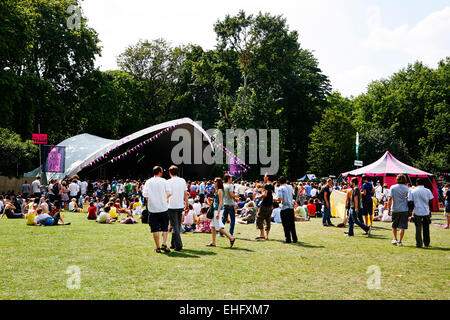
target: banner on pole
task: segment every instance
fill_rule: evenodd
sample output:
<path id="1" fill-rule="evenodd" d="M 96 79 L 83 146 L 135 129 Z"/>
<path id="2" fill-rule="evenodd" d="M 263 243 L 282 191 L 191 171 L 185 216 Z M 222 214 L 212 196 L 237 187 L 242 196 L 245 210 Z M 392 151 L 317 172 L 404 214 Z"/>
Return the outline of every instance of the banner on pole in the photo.
<path id="1" fill-rule="evenodd" d="M 36 144 L 47 144 L 47 134 L 32 133 L 32 139 L 35 145 Z"/>
<path id="2" fill-rule="evenodd" d="M 65 147 L 59 146 L 43 146 L 43 154 L 44 172 L 57 172 L 61 173 L 65 171 Z"/>

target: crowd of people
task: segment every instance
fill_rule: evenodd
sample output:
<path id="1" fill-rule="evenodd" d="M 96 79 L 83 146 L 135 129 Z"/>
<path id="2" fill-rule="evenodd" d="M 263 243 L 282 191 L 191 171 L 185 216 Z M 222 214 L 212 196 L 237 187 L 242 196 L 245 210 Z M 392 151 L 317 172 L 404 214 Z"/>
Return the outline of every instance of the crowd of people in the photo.
<path id="1" fill-rule="evenodd" d="M 298 239 L 295 226 L 295 222 L 306 222 L 315 217 L 321 218 L 323 227 L 332 227 L 331 216 L 331 194 L 335 189 L 346 193 L 346 214 L 343 222 L 336 225 L 342 228 L 349 227 L 344 236 L 353 237 L 355 223 L 370 237 L 374 220 L 392 223 L 393 239 L 392 244 L 402 246 L 405 231 L 408 227 L 408 222 L 414 222 L 416 229 L 416 247 L 430 246 L 429 226 L 431 222 L 430 202 L 433 198 L 431 191 L 424 187 L 424 179 L 417 179 L 417 185 L 413 187 L 407 184 L 406 175 L 397 175 L 397 184 L 390 188 L 379 181 L 372 182 L 363 175 L 360 189 L 358 177 L 352 178 L 349 184 L 333 182 L 331 178 L 324 183 L 308 182 L 290 182 L 284 177 L 279 177 L 276 182 L 272 176 L 266 174 L 263 181 L 235 181 L 227 174 L 214 180 L 188 181 L 178 176 L 178 167 L 172 166 L 168 169 L 169 179 L 164 179 L 164 169 L 157 165 L 153 170 L 153 177 L 145 181 L 125 179 L 101 180 L 90 181 L 81 179 L 76 175 L 61 180 L 53 179 L 47 185 L 43 185 L 38 177 L 30 184 L 26 181 L 18 194 L 9 193 L 0 197 L 0 213 L 10 219 L 25 218 L 28 225 L 45 226 L 68 225 L 63 219 L 62 210 L 86 214 L 87 219 L 103 224 L 119 223 L 124 224 L 149 223 L 157 253 L 183 250 L 182 236 L 184 232 L 211 233 L 211 242 L 206 246 L 215 247 L 217 235 L 229 238 L 231 248 L 236 240 L 234 236 L 236 224 L 255 224 L 257 231 L 255 240 L 268 240 L 272 223 L 282 223 L 286 243 L 296 243 Z M 446 230 L 450 224 L 450 190 L 448 185 L 443 189 L 445 201 Z M 167 241 L 169 231 L 173 232 L 169 248 Z M 229 229 L 224 228 L 229 223 Z"/>

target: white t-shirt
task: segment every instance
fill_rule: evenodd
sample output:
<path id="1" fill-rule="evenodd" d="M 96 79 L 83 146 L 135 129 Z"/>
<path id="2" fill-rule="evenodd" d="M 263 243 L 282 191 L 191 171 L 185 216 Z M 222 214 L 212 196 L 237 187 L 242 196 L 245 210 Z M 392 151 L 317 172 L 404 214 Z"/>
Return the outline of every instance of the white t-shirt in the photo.
<path id="1" fill-rule="evenodd" d="M 32 187 L 33 193 L 39 193 L 41 192 L 39 187 L 40 185 L 40 181 L 38 180 L 34 180 L 32 183 Z"/>
<path id="2" fill-rule="evenodd" d="M 105 212 L 101 212 L 97 218 L 97 222 L 102 223 L 106 223 L 106 220 L 110 218 L 110 214 Z"/>
<path id="3" fill-rule="evenodd" d="M 0 211 L 1 213 L 4 205 L 4 204 L 2 200 L 0 200 Z"/>
<path id="4" fill-rule="evenodd" d="M 202 206 L 200 202 L 196 202 L 198 203 L 194 203 L 193 206 L 194 211 L 197 216 L 200 216 L 201 212 L 201 208 Z"/>
<path id="5" fill-rule="evenodd" d="M 245 193 L 246 187 L 245 185 L 240 185 L 238 188 L 238 193 L 239 195 L 243 195 Z"/>
<path id="6" fill-rule="evenodd" d="M 186 190 L 187 192 L 187 185 L 185 179 L 184 179 L 180 177 L 173 177 L 166 182 L 169 184 L 171 195 L 169 199 L 169 203 L 168 208 L 171 209 L 182 209 L 185 207 L 184 198 L 184 194 Z"/>
<path id="7" fill-rule="evenodd" d="M 319 191 L 315 188 L 313 188 L 310 193 L 311 197 L 316 197 L 318 192 Z"/>
<path id="8" fill-rule="evenodd" d="M 152 177 L 146 181 L 143 192 L 143 196 L 148 198 L 148 211 L 155 213 L 164 212 L 168 210 L 168 206 L 167 195 L 170 194 L 170 186 L 164 178 L 158 177 Z"/>
<path id="9" fill-rule="evenodd" d="M 85 181 L 84 180 L 81 184 L 80 188 L 81 187 L 80 191 L 81 189 L 81 194 L 84 195 L 86 194 L 88 183 Z"/>
<path id="10" fill-rule="evenodd" d="M 79 188 L 78 184 L 77 184 L 73 182 L 70 184 L 69 184 L 68 188 L 70 192 L 70 196 L 77 196 L 79 189 Z"/>
<path id="11" fill-rule="evenodd" d="M 52 183 L 48 185 L 48 190 L 49 190 L 48 194 L 53 195 L 54 195 L 53 190 L 52 192 L 53 186 L 55 184 Z"/>

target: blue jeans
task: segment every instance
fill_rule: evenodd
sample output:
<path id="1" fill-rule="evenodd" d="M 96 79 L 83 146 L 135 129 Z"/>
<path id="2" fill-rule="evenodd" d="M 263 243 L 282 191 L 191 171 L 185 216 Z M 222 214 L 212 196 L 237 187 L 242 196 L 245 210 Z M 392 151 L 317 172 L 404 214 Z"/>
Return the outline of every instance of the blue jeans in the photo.
<path id="1" fill-rule="evenodd" d="M 354 209 L 352 208 L 350 208 L 349 213 L 349 217 L 348 221 L 349 227 L 348 235 L 351 236 L 355 235 L 354 234 L 353 229 L 354 224 L 356 224 L 360 227 L 366 232 L 369 230 L 369 227 L 359 220 L 357 215 Z"/>
<path id="2" fill-rule="evenodd" d="M 230 227 L 229 232 L 232 236 L 233 235 L 235 223 L 235 210 L 234 206 L 229 206 L 231 207 L 225 206 L 224 207 L 223 220 L 222 220 L 225 225 L 229 214 L 230 216 Z"/>
<path id="3" fill-rule="evenodd" d="M 331 225 L 330 215 L 331 216 L 330 208 L 326 206 L 326 203 L 324 203 L 324 209 L 322 218 L 322 222 L 324 226 L 327 225 Z"/>

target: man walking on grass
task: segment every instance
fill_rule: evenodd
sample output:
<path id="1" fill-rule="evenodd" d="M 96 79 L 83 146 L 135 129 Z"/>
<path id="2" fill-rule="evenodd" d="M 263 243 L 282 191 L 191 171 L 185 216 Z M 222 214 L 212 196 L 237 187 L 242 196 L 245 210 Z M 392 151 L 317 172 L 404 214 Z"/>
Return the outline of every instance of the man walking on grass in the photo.
<path id="1" fill-rule="evenodd" d="M 260 235 L 255 239 L 262 239 L 269 240 L 269 234 L 271 226 L 272 207 L 273 203 L 273 197 L 274 187 L 272 183 L 272 179 L 267 173 L 264 177 L 264 181 L 265 185 L 264 188 L 264 193 L 261 195 L 256 197 L 256 199 L 263 198 L 256 220 L 256 226 L 260 231 Z M 266 233 L 264 236 L 264 221 L 266 225 L 265 229 Z"/>
<path id="2" fill-rule="evenodd" d="M 350 198 L 350 205 L 348 223 L 349 226 L 348 233 L 346 233 L 346 236 L 354 236 L 353 228 L 355 223 L 365 231 L 367 235 L 370 235 L 371 228 L 363 223 L 358 217 L 359 211 L 361 210 L 362 206 L 361 196 L 361 192 L 358 186 L 358 177 L 353 177 L 350 184 L 352 188 Z"/>
<path id="3" fill-rule="evenodd" d="M 281 186 L 278 190 L 278 201 L 282 203 L 281 210 L 280 214 L 285 235 L 286 239 L 285 243 L 291 243 L 291 236 L 293 243 L 297 243 L 297 236 L 295 226 L 295 219 L 293 205 L 293 189 L 291 185 L 287 184 L 287 179 L 282 175 L 279 180 Z"/>
<path id="4" fill-rule="evenodd" d="M 153 169 L 153 177 L 148 180 L 147 181 L 144 186 L 143 194 L 147 202 L 147 208 L 149 212 L 149 224 L 156 246 L 155 252 L 160 253 L 162 249 L 165 253 L 170 251 L 166 244 L 168 233 L 169 218 L 167 201 L 170 194 L 170 187 L 166 180 L 163 177 L 163 169 L 159 166 L 155 166 Z M 160 232 L 162 232 L 162 244 L 160 247 Z"/>
<path id="5" fill-rule="evenodd" d="M 169 219 L 172 229 L 171 248 L 177 251 L 181 251 L 183 246 L 181 238 L 181 226 L 183 213 L 184 209 L 188 209 L 188 198 L 187 185 L 185 179 L 178 177 L 179 168 L 173 164 L 169 169 L 169 173 L 171 178 L 168 181 L 171 193 L 169 200 L 168 211 Z"/>
<path id="6" fill-rule="evenodd" d="M 409 214 L 408 201 L 408 194 L 409 190 L 406 184 L 407 183 L 406 176 L 400 173 L 396 178 L 397 184 L 390 188 L 390 195 L 388 201 L 388 213 L 390 217 L 392 212 L 392 229 L 394 237 L 392 241 L 392 245 L 403 246 L 402 242 L 404 235 L 405 231 L 408 227 L 408 218 Z M 399 238 L 397 237 L 398 233 L 398 229 L 400 229 Z"/>
<path id="7" fill-rule="evenodd" d="M 414 222 L 416 229 L 416 247 L 421 248 L 423 244 L 428 248 L 430 244 L 430 235 L 429 226 L 431 222 L 431 218 L 430 203 L 434 197 L 431 191 L 424 187 L 425 182 L 423 178 L 420 178 L 416 180 L 417 188 L 411 191 L 408 199 L 414 209 L 413 214 L 414 218 Z M 423 231 L 423 241 L 422 238 L 422 229 Z"/>
<path id="8" fill-rule="evenodd" d="M 333 181 L 330 177 L 327 181 L 327 185 L 325 186 L 323 191 L 322 191 L 324 195 L 324 205 L 325 203 L 322 220 L 323 226 L 327 227 L 328 226 L 334 226 L 331 221 L 331 211 L 330 198 L 332 190 L 332 185 Z"/>

